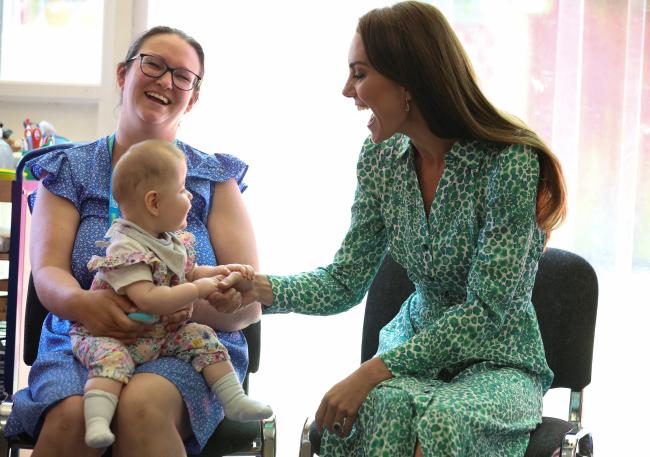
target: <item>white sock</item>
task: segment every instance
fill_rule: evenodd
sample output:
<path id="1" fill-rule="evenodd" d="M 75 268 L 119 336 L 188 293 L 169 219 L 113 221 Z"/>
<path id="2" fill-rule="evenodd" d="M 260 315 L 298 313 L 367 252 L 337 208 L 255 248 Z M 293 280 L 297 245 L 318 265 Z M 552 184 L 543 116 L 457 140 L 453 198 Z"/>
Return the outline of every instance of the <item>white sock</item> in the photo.
<path id="1" fill-rule="evenodd" d="M 115 438 L 110 429 L 110 424 L 117 406 L 118 400 L 116 396 L 108 392 L 97 390 L 90 390 L 84 394 L 84 412 L 86 428 L 85 435 L 85 439 L 86 445 L 92 448 L 104 448 L 109 446 L 114 442 Z"/>
<path id="2" fill-rule="evenodd" d="M 228 419 L 239 421 L 252 421 L 259 420 L 270 417 L 273 413 L 269 406 L 246 396 L 240 383 L 235 373 L 230 372 L 214 383 L 210 388 L 217 396 L 224 409 L 225 415 Z"/>

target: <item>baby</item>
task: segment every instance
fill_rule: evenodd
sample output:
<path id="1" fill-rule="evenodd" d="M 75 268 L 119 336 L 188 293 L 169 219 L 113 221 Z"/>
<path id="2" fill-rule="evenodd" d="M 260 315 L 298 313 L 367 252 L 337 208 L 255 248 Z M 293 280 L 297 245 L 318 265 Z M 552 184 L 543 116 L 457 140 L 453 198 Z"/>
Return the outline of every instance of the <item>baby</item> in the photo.
<path id="1" fill-rule="evenodd" d="M 184 187 L 187 168 L 184 154 L 171 143 L 159 140 L 147 140 L 131 147 L 120 159 L 114 169 L 112 180 L 112 191 L 123 217 L 115 220 L 106 235 L 108 245 L 105 257 L 94 256 L 88 263 L 89 269 L 98 271 L 90 289 L 111 288 L 129 298 L 140 312 L 130 314 L 131 319 L 152 323 L 149 336 L 139 338 L 132 344 L 126 345 L 114 338 L 93 336 L 79 323 L 73 323 L 70 332 L 74 354 L 89 371 L 84 393 L 85 440 L 88 447 L 101 448 L 111 445 L 115 438 L 109 428 L 123 384 L 128 383 L 136 365 L 163 356 L 174 356 L 189 362 L 200 372 L 223 406 L 226 418 L 241 421 L 258 420 L 272 416 L 271 408 L 246 396 L 231 365 L 227 349 L 221 344 L 213 328 L 195 323 L 186 323 L 171 333 L 156 317 L 185 309 L 190 310 L 195 300 L 204 299 L 217 290 L 220 279 L 234 270 L 251 279 L 254 274 L 253 268 L 245 265 L 197 266 L 194 261 L 193 235 L 188 232 L 175 232 L 186 227 L 192 196 Z"/>

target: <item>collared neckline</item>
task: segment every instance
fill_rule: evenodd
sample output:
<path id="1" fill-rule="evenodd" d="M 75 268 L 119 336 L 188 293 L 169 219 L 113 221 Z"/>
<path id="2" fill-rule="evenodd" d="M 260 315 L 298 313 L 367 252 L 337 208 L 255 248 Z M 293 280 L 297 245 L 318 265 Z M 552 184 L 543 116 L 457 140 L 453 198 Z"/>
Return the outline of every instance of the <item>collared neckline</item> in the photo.
<path id="1" fill-rule="evenodd" d="M 398 157 L 402 157 L 408 153 L 415 154 L 415 147 L 410 137 L 403 134 L 396 141 L 395 147 L 398 149 Z M 455 141 L 449 151 L 443 156 L 446 162 L 450 160 L 452 161 L 462 157 L 461 151 L 468 142 L 468 140 L 461 138 Z"/>

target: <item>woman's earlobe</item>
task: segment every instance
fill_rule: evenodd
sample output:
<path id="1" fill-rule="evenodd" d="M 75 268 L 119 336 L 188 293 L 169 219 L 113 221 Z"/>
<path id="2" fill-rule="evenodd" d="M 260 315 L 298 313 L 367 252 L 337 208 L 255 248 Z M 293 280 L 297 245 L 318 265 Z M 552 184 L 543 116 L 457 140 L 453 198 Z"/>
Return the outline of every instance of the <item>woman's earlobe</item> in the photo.
<path id="1" fill-rule="evenodd" d="M 124 87 L 126 71 L 126 64 L 122 63 L 121 63 L 117 65 L 116 74 L 116 78 L 119 89 L 123 89 Z"/>
<path id="2" fill-rule="evenodd" d="M 199 92 L 197 91 L 195 91 L 191 98 L 190 102 L 189 102 L 187 107 L 184 113 L 186 114 L 187 113 L 193 108 L 194 104 L 198 101 L 199 97 Z"/>

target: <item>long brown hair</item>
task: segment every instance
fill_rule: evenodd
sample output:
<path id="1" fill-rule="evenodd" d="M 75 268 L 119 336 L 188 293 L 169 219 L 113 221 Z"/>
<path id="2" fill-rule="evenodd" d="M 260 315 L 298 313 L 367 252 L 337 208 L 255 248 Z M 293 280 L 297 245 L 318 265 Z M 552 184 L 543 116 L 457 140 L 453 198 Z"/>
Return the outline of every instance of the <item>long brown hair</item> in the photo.
<path id="1" fill-rule="evenodd" d="M 447 139 L 456 138 L 479 139 L 496 143 L 529 145 L 537 151 L 540 167 L 537 196 L 537 222 L 540 228 L 548 232 L 554 229 L 564 220 L 566 213 L 566 190 L 561 166 L 557 158 L 539 136 L 518 119 L 500 112 L 490 103 L 479 88 L 471 63 L 455 33 L 441 12 L 433 6 L 415 1 L 404 1 L 389 7 L 375 9 L 367 13 L 359 19 L 358 28 L 369 62 L 379 73 L 403 86 L 408 90 L 423 116 L 430 130 L 438 137 Z"/>

